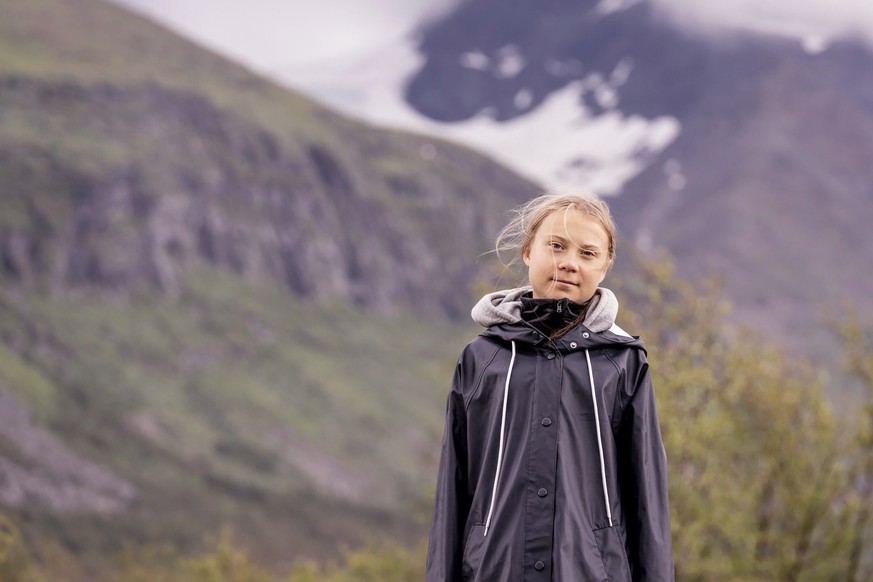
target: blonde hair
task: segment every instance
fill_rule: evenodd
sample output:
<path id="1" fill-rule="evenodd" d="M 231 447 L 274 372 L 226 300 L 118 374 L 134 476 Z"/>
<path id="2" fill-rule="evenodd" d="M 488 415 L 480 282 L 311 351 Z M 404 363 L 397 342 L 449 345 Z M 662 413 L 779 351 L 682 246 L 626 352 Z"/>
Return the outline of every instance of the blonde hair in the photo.
<path id="1" fill-rule="evenodd" d="M 572 209 L 583 213 L 600 224 L 607 234 L 608 246 L 607 250 L 609 265 L 613 263 L 616 251 L 616 227 L 608 206 L 605 202 L 585 194 L 544 194 L 514 209 L 514 216 L 496 237 L 495 251 L 502 264 L 508 268 L 517 264 L 522 258 L 524 252 L 530 245 L 543 221 L 554 212 L 561 210 L 568 211 Z M 508 262 L 502 257 L 509 253 L 511 257 Z"/>

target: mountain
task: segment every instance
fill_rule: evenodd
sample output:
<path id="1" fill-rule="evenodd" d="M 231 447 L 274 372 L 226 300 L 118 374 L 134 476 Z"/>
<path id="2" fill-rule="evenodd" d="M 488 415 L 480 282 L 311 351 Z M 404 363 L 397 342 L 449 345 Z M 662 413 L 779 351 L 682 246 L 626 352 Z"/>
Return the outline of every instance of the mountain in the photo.
<path id="1" fill-rule="evenodd" d="M 618 154 L 611 162 L 618 187 L 610 199 L 622 235 L 644 253 L 667 248 L 684 276 L 719 276 L 736 308 L 736 319 L 801 353 L 833 356 L 836 344 L 823 320 L 840 312 L 847 301 L 864 313 L 873 313 L 873 278 L 869 277 L 873 256 L 870 224 L 873 219 L 873 168 L 868 161 L 873 141 L 873 52 L 858 40 L 838 40 L 814 43 L 742 33 L 714 35 L 676 26 L 651 2 L 520 0 L 507 4 L 493 0 L 469 0 L 421 32 L 419 46 L 424 63 L 406 85 L 405 98 L 419 112 L 436 120 L 459 123 L 486 112 L 509 127 L 534 114 L 557 95 L 573 94 L 578 114 L 563 123 L 587 126 L 594 145 L 565 160 L 564 171 L 583 177 L 605 168 L 597 149 Z M 640 139 L 623 148 L 624 133 L 602 129 L 638 126 Z M 650 140 L 658 124 L 665 128 L 660 139 Z"/>
<path id="2" fill-rule="evenodd" d="M 535 192 L 531 184 L 479 154 L 432 138 L 379 130 L 333 113 L 118 7 L 95 0 L 17 0 L 0 5 L 0 497 L 0 511 L 14 516 L 40 559 L 53 565 L 83 563 L 80 579 L 93 579 L 125 547 L 168 543 L 185 553 L 222 524 L 230 524 L 258 559 L 277 566 L 303 556 L 330 556 L 341 543 L 420 534 L 439 441 L 446 385 L 459 348 L 474 330 L 460 319 L 490 262 L 476 263 L 510 208 Z"/>
<path id="3" fill-rule="evenodd" d="M 64 8 L 39 2 L 4 6 L 2 107 L 6 121 L 2 145 L 8 184 L 20 184 L 23 192 L 43 181 L 43 191 L 62 191 L 57 207 L 5 189 L 16 207 L 4 214 L 7 233 L 0 248 L 5 278 L 59 290 L 81 286 L 150 285 L 173 291 L 180 271 L 199 263 L 220 265 L 250 279 L 280 280 L 300 296 L 345 298 L 357 304 L 385 309 L 402 304 L 430 314 L 458 314 L 469 309 L 464 293 L 477 269 L 468 249 L 488 250 L 486 235 L 503 222 L 506 201 L 521 201 L 533 187 L 480 155 L 428 138 L 366 129 L 176 38 L 157 41 L 141 30 L 145 22 L 110 6 L 85 1 Z M 81 24 L 68 31 L 59 31 L 66 16 Z M 81 34 L 89 26 L 97 33 Z"/>

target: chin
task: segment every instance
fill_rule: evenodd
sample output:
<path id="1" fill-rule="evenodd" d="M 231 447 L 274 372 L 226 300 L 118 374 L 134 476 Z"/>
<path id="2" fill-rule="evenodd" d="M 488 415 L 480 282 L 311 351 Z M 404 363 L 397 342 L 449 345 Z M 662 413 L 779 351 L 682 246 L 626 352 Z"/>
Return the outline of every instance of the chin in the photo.
<path id="1" fill-rule="evenodd" d="M 575 302 L 581 302 L 580 294 L 571 292 L 550 290 L 544 293 L 537 294 L 542 298 L 553 299 L 568 299 Z"/>

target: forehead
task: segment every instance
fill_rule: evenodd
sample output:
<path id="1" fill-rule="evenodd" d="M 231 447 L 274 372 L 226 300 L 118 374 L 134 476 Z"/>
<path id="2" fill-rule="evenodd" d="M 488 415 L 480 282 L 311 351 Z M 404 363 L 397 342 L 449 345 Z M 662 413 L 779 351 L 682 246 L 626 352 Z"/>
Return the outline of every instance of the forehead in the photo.
<path id="1" fill-rule="evenodd" d="M 535 234 L 535 238 L 546 237 L 562 237 L 580 245 L 599 246 L 604 248 L 608 247 L 608 236 L 605 229 L 600 222 L 586 213 L 573 209 L 555 210 L 545 218 Z"/>

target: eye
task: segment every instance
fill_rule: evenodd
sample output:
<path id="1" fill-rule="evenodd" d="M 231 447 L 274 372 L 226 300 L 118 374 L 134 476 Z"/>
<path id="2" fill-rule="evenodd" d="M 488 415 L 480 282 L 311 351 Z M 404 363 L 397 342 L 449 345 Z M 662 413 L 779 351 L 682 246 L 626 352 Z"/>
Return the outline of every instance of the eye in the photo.
<path id="1" fill-rule="evenodd" d="M 556 241 L 550 241 L 548 244 L 551 249 L 554 250 L 562 250 L 564 246 L 560 243 Z"/>
<path id="2" fill-rule="evenodd" d="M 582 256 L 589 259 L 596 258 L 598 255 L 596 251 L 588 249 L 583 249 L 581 252 Z"/>

